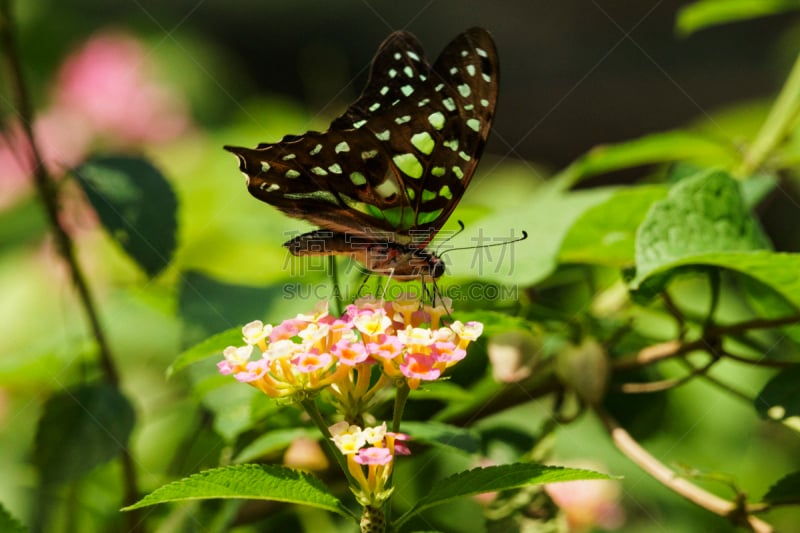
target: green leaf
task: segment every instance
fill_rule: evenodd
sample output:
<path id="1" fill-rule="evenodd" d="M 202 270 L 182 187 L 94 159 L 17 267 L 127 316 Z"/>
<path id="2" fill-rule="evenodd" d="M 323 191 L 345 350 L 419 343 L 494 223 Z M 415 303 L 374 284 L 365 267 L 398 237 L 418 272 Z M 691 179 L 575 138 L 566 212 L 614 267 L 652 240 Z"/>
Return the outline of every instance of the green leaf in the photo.
<path id="1" fill-rule="evenodd" d="M 456 498 L 490 492 L 506 490 L 526 486 L 569 481 L 599 479 L 611 479 L 607 475 L 587 470 L 575 469 L 530 463 L 517 463 L 505 465 L 482 468 L 461 472 L 435 483 L 428 494 L 416 502 L 413 507 L 398 519 L 394 526 L 396 528 L 413 516 L 428 508 L 448 502 Z"/>
<path id="2" fill-rule="evenodd" d="M 707 135 L 678 130 L 651 134 L 632 140 L 616 144 L 596 146 L 557 175 L 557 179 L 564 179 L 573 185 L 590 177 L 618 170 L 654 164 L 691 159 L 698 159 L 719 164 L 729 161 L 737 161 L 741 157 L 737 154 L 736 147 L 729 143 L 724 143 Z"/>
<path id="3" fill-rule="evenodd" d="M 564 240 L 559 257 L 560 262 L 584 263 L 626 268 L 634 263 L 635 251 L 635 238 L 637 230 L 652 204 L 666 196 L 668 190 L 663 186 L 640 186 L 619 190 L 608 200 L 587 210 L 572 227 Z"/>
<path id="4" fill-rule="evenodd" d="M 557 265 L 557 257 L 564 237 L 575 222 L 586 210 L 608 199 L 616 190 L 611 188 L 603 188 L 566 192 L 559 190 L 562 184 L 551 183 L 537 190 L 535 196 L 519 209 L 505 209 L 480 221 L 479 227 L 495 233 L 483 235 L 483 241 L 475 238 L 475 244 L 490 244 L 497 241 L 493 239 L 502 237 L 507 240 L 512 234 L 519 237 L 521 229 L 529 232 L 526 240 L 495 249 L 478 249 L 467 252 L 456 252 L 449 256 L 454 264 L 462 265 L 485 282 L 493 281 L 504 284 L 516 284 L 528 286 L 544 279 L 554 271 Z"/>
<path id="5" fill-rule="evenodd" d="M 308 474 L 279 466 L 246 464 L 229 466 L 205 471 L 171 483 L 155 490 L 136 503 L 122 510 L 130 510 L 167 502 L 207 499 L 227 499 L 234 498 L 278 501 L 306 505 L 326 510 L 348 517 L 353 516 L 320 480 Z"/>
<path id="6" fill-rule="evenodd" d="M 0 505 L 0 531 L 7 533 L 25 533 L 29 530 L 24 526 L 9 513 L 1 503 Z"/>
<path id="7" fill-rule="evenodd" d="M 639 283 L 653 272 L 669 264 L 692 256 L 716 252 L 733 252 L 768 248 L 768 243 L 756 221 L 745 207 L 737 183 L 726 172 L 711 170 L 683 180 L 672 187 L 667 198 L 654 204 L 638 229 L 636 243 L 636 278 Z"/>
<path id="8" fill-rule="evenodd" d="M 43 414 L 38 426 L 35 442 L 34 462 L 46 482 L 59 483 L 79 478 L 95 467 L 116 457 L 127 444 L 135 421 L 135 413 L 127 398 L 111 385 L 97 384 L 67 389 L 50 397 L 45 404 Z"/>
<path id="9" fill-rule="evenodd" d="M 800 278 L 797 274 L 800 270 L 800 254 L 778 253 L 763 251 L 739 252 L 701 254 L 666 263 L 653 270 L 645 277 L 635 279 L 631 284 L 631 288 L 641 293 L 641 297 L 650 297 L 662 289 L 668 281 L 668 275 L 679 269 L 688 270 L 707 269 L 707 267 L 727 269 L 750 277 L 770 287 L 780 294 L 798 310 L 800 310 Z"/>
<path id="10" fill-rule="evenodd" d="M 763 502 L 773 504 L 800 504 L 800 472 L 793 472 L 783 477 L 773 485 L 770 488 L 762 499 Z"/>
<path id="11" fill-rule="evenodd" d="M 782 370 L 770 379 L 754 400 L 755 409 L 761 417 L 782 422 L 800 432 L 800 388 L 798 384 L 800 380 L 800 365 L 795 365 Z"/>
<path id="12" fill-rule="evenodd" d="M 800 9 L 800 5 L 797 0 L 700 0 L 690 5 L 682 7 L 678 12 L 676 25 L 679 32 L 683 35 L 688 35 L 706 27 L 718 25 L 776 14 L 792 10 Z"/>
<path id="13" fill-rule="evenodd" d="M 253 460 L 268 454 L 278 451 L 287 447 L 295 440 L 302 437 L 314 439 L 318 439 L 321 435 L 317 429 L 305 428 L 290 428 L 270 431 L 256 439 L 248 445 L 238 454 L 234 460 L 237 463 L 242 463 Z"/>
<path id="14" fill-rule="evenodd" d="M 152 278 L 171 262 L 176 246 L 177 222 L 176 218 L 177 200 L 172 188 L 160 171 L 148 161 L 138 157 L 110 155 L 106 156 L 95 156 L 73 170 L 78 182 L 97 213 L 104 228 L 131 258 Z"/>
<path id="15" fill-rule="evenodd" d="M 478 432 L 472 429 L 459 427 L 439 422 L 428 421 L 424 422 L 406 421 L 401 424 L 401 431 L 410 434 L 415 441 L 426 442 L 433 445 L 470 454 L 478 453 L 480 449 L 480 436 Z"/>
<path id="16" fill-rule="evenodd" d="M 198 343 L 181 353 L 167 369 L 168 378 L 192 364 L 218 354 L 222 354 L 225 348 L 232 345 L 237 346 L 243 345 L 242 332 L 241 326 L 237 326 L 214 335 Z"/>

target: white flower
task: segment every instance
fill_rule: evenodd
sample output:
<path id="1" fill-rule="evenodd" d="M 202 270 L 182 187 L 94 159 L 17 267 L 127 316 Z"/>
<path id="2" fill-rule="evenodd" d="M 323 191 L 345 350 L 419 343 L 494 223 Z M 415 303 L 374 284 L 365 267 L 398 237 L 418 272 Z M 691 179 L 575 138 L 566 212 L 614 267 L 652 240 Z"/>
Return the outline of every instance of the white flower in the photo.
<path id="1" fill-rule="evenodd" d="M 243 339 L 248 345 L 255 345 L 266 338 L 271 334 L 273 327 L 271 324 L 264 324 L 259 320 L 255 320 L 242 327 Z"/>

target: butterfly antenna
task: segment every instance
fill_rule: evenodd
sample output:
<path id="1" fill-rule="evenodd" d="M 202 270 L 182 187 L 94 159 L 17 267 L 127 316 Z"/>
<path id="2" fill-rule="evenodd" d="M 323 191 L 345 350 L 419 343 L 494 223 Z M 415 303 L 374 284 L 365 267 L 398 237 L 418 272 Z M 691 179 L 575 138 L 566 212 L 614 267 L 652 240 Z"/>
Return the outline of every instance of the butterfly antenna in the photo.
<path id="1" fill-rule="evenodd" d="M 439 255 L 438 253 L 442 246 L 452 239 L 465 230 L 465 224 L 459 219 L 457 222 L 460 228 L 459 230 L 450 235 L 440 243 L 438 245 L 435 251 L 435 255 Z"/>
<path id="2" fill-rule="evenodd" d="M 361 297 L 361 293 L 370 277 L 370 272 L 364 270 L 361 282 L 358 287 L 355 293 L 353 300 L 355 300 Z"/>
<path id="3" fill-rule="evenodd" d="M 455 251 L 467 250 L 480 249 L 494 247 L 499 246 L 503 246 L 526 240 L 528 237 L 528 233 L 524 230 L 522 230 L 522 236 L 517 238 L 511 239 L 505 241 L 488 244 L 465 247 L 461 247 L 449 249 L 437 255 L 441 258 L 446 254 Z"/>

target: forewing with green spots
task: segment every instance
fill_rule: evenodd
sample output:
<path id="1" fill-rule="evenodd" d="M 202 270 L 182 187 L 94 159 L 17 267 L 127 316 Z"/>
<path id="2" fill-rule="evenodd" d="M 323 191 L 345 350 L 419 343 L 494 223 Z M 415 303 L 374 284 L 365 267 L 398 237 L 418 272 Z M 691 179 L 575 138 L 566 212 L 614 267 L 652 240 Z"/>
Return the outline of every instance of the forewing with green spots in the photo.
<path id="1" fill-rule="evenodd" d="M 292 216 L 308 220 L 324 228 L 355 235 L 368 235 L 374 232 L 391 232 L 398 243 L 422 247 L 435 235 L 458 203 L 474 172 L 490 130 L 496 104 L 498 88 L 498 66 L 496 50 L 491 36 L 482 28 L 472 28 L 458 36 L 447 46 L 433 66 L 429 64 L 417 39 L 407 32 L 397 31 L 384 41 L 373 59 L 368 84 L 357 101 L 324 132 L 311 131 L 303 135 L 288 135 L 279 142 L 260 144 L 256 149 L 225 147 L 240 158 L 240 168 L 248 177 L 248 189 L 253 195 Z"/>

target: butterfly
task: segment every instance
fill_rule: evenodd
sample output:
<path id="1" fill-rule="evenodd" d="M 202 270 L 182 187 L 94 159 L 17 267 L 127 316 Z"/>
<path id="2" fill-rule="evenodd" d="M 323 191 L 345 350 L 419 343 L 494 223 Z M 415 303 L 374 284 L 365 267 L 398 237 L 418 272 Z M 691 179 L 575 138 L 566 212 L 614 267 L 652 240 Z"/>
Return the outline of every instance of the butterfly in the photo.
<path id="1" fill-rule="evenodd" d="M 437 280 L 445 271 L 444 261 L 426 248 L 458 204 L 475 171 L 490 132 L 498 95 L 498 55 L 491 35 L 483 28 L 470 28 L 449 43 L 432 66 L 426 59 L 420 42 L 409 32 L 397 31 L 384 40 L 372 60 L 368 82 L 360 97 L 324 132 L 310 131 L 302 135 L 286 135 L 280 142 L 259 144 L 255 149 L 224 146 L 238 157 L 250 194 L 287 214 L 314 223 L 321 228 L 295 237 L 284 244 L 293 255 L 348 255 L 360 261 L 368 271 L 405 281 L 428 277 Z"/>

